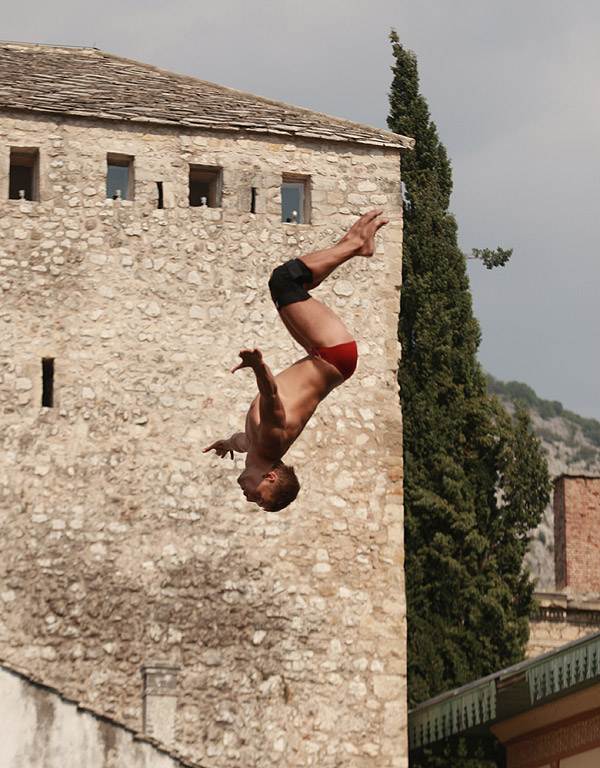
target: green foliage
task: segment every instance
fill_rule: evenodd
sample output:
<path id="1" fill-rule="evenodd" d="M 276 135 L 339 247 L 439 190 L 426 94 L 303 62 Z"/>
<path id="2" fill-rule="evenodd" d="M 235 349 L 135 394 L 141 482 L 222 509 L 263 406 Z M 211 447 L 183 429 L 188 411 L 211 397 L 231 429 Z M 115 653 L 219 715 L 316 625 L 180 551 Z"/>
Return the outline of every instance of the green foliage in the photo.
<path id="1" fill-rule="evenodd" d="M 486 380 L 476 358 L 480 334 L 472 309 L 465 257 L 457 245 L 457 225 L 449 210 L 452 176 L 449 162 L 424 98 L 419 94 L 416 56 L 402 47 L 394 31 L 391 38 L 395 60 L 388 123 L 390 130 L 416 138 L 415 150 L 403 156 L 404 210 L 403 281 L 399 334 L 403 350 L 399 380 L 404 422 L 406 569 L 408 613 L 408 666 L 410 706 L 522 659 L 528 634 L 528 618 L 533 609 L 533 585 L 523 565 L 530 530 L 538 524 L 549 497 L 549 477 L 539 442 L 534 437 L 525 410 L 518 411 L 515 422 L 487 392 Z"/>
<path id="2" fill-rule="evenodd" d="M 472 253 L 468 258 L 480 259 L 483 262 L 487 269 L 491 269 L 497 266 L 504 266 L 508 261 L 512 255 L 514 249 L 503 249 L 499 246 L 495 251 L 488 248 L 481 249 L 473 248 Z"/>
<path id="3" fill-rule="evenodd" d="M 550 429 L 537 427 L 536 429 L 536 433 L 539 438 L 547 442 L 552 444 L 560 442 L 560 439 L 556 433 Z M 559 446 L 555 444 L 555 454 L 558 455 L 559 450 Z"/>
<path id="4" fill-rule="evenodd" d="M 596 446 L 600 448 L 600 422 L 594 419 L 582 417 L 569 410 L 564 409 L 562 404 L 557 401 L 550 401 L 539 398 L 532 388 L 525 384 L 514 381 L 503 383 L 487 373 L 487 386 L 489 394 L 494 394 L 514 402 L 519 401 L 526 405 L 530 411 L 535 410 L 543 419 L 550 419 L 554 417 L 561 417 L 570 426 L 573 438 L 578 428 L 581 429 L 582 434 Z M 537 434 L 541 434 L 539 429 Z"/>
<path id="5" fill-rule="evenodd" d="M 594 419 L 582 417 L 566 409 L 563 413 L 564 418 L 571 421 L 579 427 L 581 428 L 583 435 L 589 439 L 596 446 L 600 447 L 600 423 Z"/>
<path id="6" fill-rule="evenodd" d="M 498 740 L 494 737 L 473 737 L 467 738 L 454 736 L 439 742 L 435 742 L 429 747 L 417 750 L 411 753 L 410 765 L 420 768 L 505 768 L 506 764 L 504 750 Z"/>
<path id="7" fill-rule="evenodd" d="M 587 469 L 590 469 L 599 458 L 598 451 L 590 446 L 584 446 L 579 447 L 573 455 L 570 461 L 574 464 L 581 462 L 585 463 Z"/>
<path id="8" fill-rule="evenodd" d="M 492 376 L 487 374 L 487 386 L 489 393 L 497 395 L 514 402 L 518 401 L 526 405 L 530 410 L 535 409 L 545 420 L 563 415 L 563 407 L 561 403 L 557 401 L 549 401 L 540 399 L 531 387 L 524 383 L 513 381 L 506 383 L 498 381 Z"/>

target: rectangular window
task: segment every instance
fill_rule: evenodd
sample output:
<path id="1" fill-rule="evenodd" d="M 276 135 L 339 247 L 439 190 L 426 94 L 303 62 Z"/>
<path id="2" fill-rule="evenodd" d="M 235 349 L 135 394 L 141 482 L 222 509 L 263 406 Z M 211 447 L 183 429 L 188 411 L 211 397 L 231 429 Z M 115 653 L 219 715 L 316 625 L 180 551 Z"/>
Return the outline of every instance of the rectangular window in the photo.
<path id="1" fill-rule="evenodd" d="M 38 166 L 39 150 L 36 148 L 11 148 L 10 155 L 9 188 L 9 199 L 39 200 L 38 179 Z"/>
<path id="2" fill-rule="evenodd" d="M 107 156 L 106 195 L 107 199 L 112 199 L 133 200 L 133 156 L 110 153 Z"/>
<path id="3" fill-rule="evenodd" d="M 310 223 L 310 177 L 288 174 L 284 174 L 282 178 L 281 193 L 281 216 L 283 222 L 300 223 Z"/>
<path id="4" fill-rule="evenodd" d="M 42 407 L 53 407 L 54 395 L 54 358 L 42 358 Z"/>
<path id="5" fill-rule="evenodd" d="M 220 207 L 221 203 L 222 169 L 217 167 L 212 167 L 196 165 L 190 165 L 189 176 L 189 206 L 196 206 Z"/>

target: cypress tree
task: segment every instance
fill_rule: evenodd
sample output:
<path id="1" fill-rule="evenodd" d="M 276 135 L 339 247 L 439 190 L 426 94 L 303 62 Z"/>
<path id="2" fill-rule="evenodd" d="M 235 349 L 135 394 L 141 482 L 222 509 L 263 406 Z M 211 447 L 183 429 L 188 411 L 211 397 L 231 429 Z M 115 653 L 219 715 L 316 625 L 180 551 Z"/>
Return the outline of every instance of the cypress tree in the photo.
<path id="1" fill-rule="evenodd" d="M 550 494 L 547 465 L 525 411 L 519 409 L 514 420 L 487 391 L 485 376 L 476 359 L 481 332 L 473 313 L 465 256 L 458 247 L 456 222 L 449 210 L 452 181 L 451 166 L 419 87 L 416 55 L 402 47 L 394 30 L 391 35 L 394 59 L 388 125 L 392 131 L 415 138 L 415 149 L 402 158 L 404 208 L 403 280 L 399 333 L 403 353 L 398 375 L 404 424 L 406 565 L 409 706 L 522 660 L 528 636 L 528 619 L 534 607 L 532 584 L 522 562 L 528 546 L 528 532 L 539 523 Z M 505 263 L 511 251 L 474 251 L 488 267 Z"/>

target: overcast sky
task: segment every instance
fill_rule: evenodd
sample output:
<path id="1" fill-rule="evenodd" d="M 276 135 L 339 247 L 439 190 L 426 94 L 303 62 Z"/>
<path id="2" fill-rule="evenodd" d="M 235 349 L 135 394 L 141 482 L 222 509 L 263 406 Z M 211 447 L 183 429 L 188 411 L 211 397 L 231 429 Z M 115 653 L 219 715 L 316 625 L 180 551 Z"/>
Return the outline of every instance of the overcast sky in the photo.
<path id="1" fill-rule="evenodd" d="M 600 278 L 596 225 L 600 215 L 600 3 L 596 0 L 262 0 L 141 0 L 90 2 L 83 0 L 8 2 L 2 6 L 2 36 L 5 40 L 98 47 L 106 51 L 214 82 L 376 126 L 386 127 L 391 58 L 389 30 L 395 27 L 404 46 L 417 52 L 423 94 L 454 166 L 454 190 L 451 207 L 458 220 L 461 247 L 467 251 L 474 247 L 514 247 L 514 255 L 507 266 L 489 271 L 476 262 L 470 265 L 474 306 L 484 334 L 479 357 L 485 369 L 501 380 L 520 380 L 532 386 L 542 398 L 557 400 L 581 415 L 600 419 L 599 288 Z"/>

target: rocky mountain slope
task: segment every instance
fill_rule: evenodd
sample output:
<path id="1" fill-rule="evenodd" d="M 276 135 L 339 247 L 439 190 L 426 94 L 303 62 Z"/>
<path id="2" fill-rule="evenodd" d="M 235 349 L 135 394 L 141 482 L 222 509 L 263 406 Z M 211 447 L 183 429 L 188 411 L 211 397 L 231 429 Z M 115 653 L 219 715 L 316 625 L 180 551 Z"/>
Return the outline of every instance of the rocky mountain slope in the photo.
<path id="1" fill-rule="evenodd" d="M 529 412 L 535 432 L 541 441 L 547 457 L 551 477 L 554 478 L 564 473 L 600 475 L 600 422 L 582 417 L 563 408 L 561 402 L 541 400 L 528 385 L 517 382 L 502 383 L 488 374 L 488 391 L 498 397 L 507 410 L 514 411 L 515 400 L 520 401 Z M 537 590 L 554 591 L 554 518 L 552 504 L 546 509 L 542 522 L 533 533 L 530 551 L 526 561 L 531 568 L 532 574 L 538 581 Z"/>

